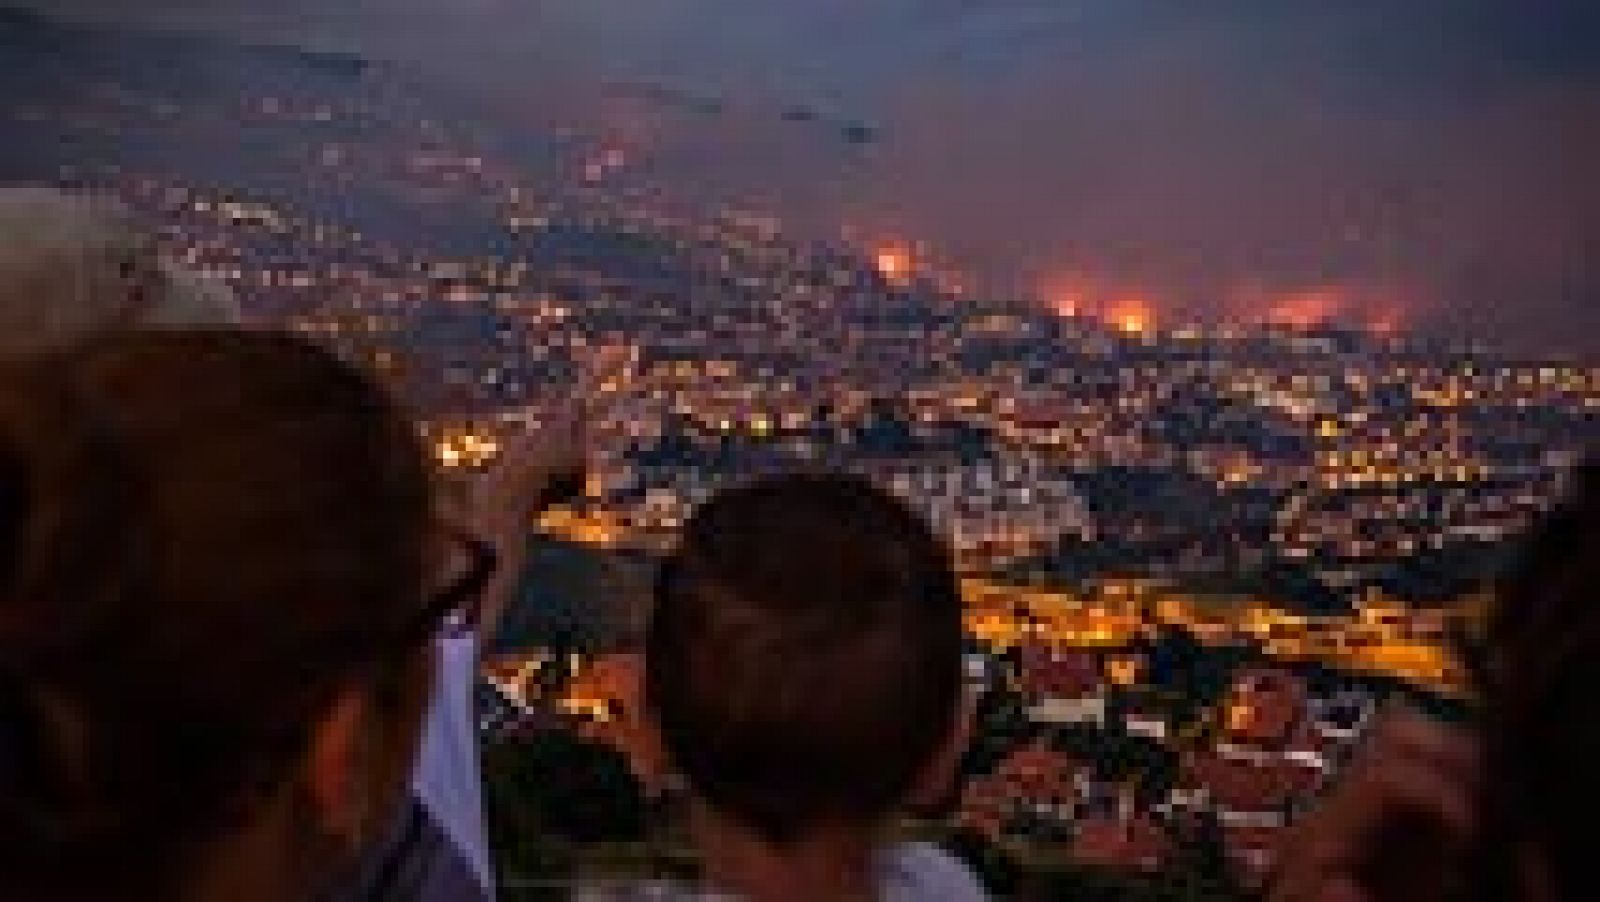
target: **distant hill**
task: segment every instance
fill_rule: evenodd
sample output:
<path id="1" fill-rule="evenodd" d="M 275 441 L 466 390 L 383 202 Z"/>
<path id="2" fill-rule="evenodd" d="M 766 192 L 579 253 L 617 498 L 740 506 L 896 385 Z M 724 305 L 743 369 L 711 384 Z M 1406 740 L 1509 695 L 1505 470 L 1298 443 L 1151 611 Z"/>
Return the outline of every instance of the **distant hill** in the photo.
<path id="1" fill-rule="evenodd" d="M 535 131 L 510 128 L 478 106 L 431 85 L 401 65 L 295 47 L 247 44 L 204 33 L 66 22 L 31 13 L 0 9 L 0 154 L 0 181 L 53 181 L 76 174 L 134 173 L 166 176 L 195 188 L 221 190 L 285 207 L 312 219 L 341 221 L 375 238 L 404 243 L 421 234 L 444 252 L 472 253 L 505 238 L 501 222 L 487 205 L 428 206 L 382 173 L 400 171 L 407 153 L 445 148 L 452 156 L 513 159 L 536 177 L 556 162 L 553 141 Z M 344 169 L 322 164 L 322 152 L 360 157 Z M 351 179 L 353 170 L 373 176 Z"/>
<path id="2" fill-rule="evenodd" d="M 268 44 L 240 44 L 212 35 L 168 29 L 98 25 L 60 20 L 32 11 L 0 7 L 0 57 L 13 66 L 20 56 L 52 57 L 79 67 L 83 76 L 125 75 L 134 70 L 155 68 L 145 65 L 158 53 L 166 74 L 218 74 L 212 67 L 225 61 L 229 68 L 244 68 L 252 64 L 289 65 L 337 79 L 357 79 L 376 65 L 359 56 Z M 187 86 L 194 91 L 218 86 L 192 82 Z"/>

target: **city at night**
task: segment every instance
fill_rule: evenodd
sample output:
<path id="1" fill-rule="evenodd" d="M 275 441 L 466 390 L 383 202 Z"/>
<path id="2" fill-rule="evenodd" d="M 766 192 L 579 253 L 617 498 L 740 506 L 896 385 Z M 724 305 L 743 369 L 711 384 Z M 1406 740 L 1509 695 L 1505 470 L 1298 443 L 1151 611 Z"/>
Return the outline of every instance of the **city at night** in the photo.
<path id="1" fill-rule="evenodd" d="M 126 3 L 10 0 L 0 8 L 0 466 L 8 559 L 0 608 L 0 847 L 0 897 L 26 899 L 615 899 L 1572 900 L 1596 893 L 1578 840 L 1594 808 L 1600 476 L 1600 12 L 1577 0 L 1449 0 L 1183 3 L 1176 0 L 658 0 L 307 0 Z M 136 283 L 103 333 L 52 344 L 95 296 L 109 221 L 160 282 L 227 300 L 226 328 L 129 329 L 153 282 Z M 349 648 L 395 642 L 381 608 L 419 583 L 424 635 L 391 687 Z M 417 742 L 358 740 L 370 715 L 377 735 L 420 723 Z M 374 774 L 410 791 L 386 813 Z M 229 885 L 228 862 L 280 876 Z M 415 716 L 384 720 L 395 691 Z"/>

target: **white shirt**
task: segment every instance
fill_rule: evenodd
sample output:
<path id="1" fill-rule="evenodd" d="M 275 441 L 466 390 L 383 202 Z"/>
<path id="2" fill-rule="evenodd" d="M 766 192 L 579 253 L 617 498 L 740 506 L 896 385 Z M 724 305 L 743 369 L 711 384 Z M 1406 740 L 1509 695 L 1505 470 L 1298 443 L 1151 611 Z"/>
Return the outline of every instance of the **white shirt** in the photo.
<path id="1" fill-rule="evenodd" d="M 936 846 L 925 843 L 908 843 L 885 848 L 880 856 L 878 865 L 879 899 L 883 902 L 988 902 L 989 896 L 972 872 L 958 859 Z M 667 882 L 650 882 L 608 887 L 598 885 L 577 890 L 572 898 L 581 902 L 737 902 L 737 897 L 711 890 L 688 887 Z"/>
<path id="2" fill-rule="evenodd" d="M 413 771 L 410 796 L 393 825 L 361 855 L 349 874 L 321 897 L 324 902 L 493 902 L 494 888 L 487 837 L 474 702 L 477 662 L 476 638 L 471 629 L 453 619 L 435 636 L 436 662 L 433 690 Z"/>
<path id="3" fill-rule="evenodd" d="M 435 687 L 413 776 L 413 789 L 419 801 L 471 869 L 488 899 L 493 899 L 493 876 L 487 832 L 475 706 L 475 689 L 478 671 L 477 637 L 469 625 L 454 623 L 447 625 L 436 638 Z"/>

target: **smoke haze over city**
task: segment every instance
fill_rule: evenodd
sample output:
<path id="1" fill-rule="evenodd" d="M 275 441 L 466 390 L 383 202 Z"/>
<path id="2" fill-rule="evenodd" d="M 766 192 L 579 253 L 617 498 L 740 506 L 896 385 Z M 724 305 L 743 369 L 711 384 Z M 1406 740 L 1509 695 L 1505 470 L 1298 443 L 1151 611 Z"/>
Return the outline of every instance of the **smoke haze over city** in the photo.
<path id="1" fill-rule="evenodd" d="M 1402 791 L 1393 825 L 1364 819 L 1370 851 L 1335 870 L 1305 851 L 1390 776 L 1459 784 L 1440 821 L 1469 821 L 1473 801 L 1545 794 L 1588 812 L 1595 742 L 1564 709 L 1595 696 L 1584 535 L 1600 415 L 1600 3 L 1568 0 L 0 0 L 0 334 L 12 346 L 0 408 L 0 477 L 21 576 L 0 616 L 0 713 L 27 739 L 19 777 L 95 790 L 0 798 L 0 885 L 114 897 L 192 866 L 207 891 L 237 857 L 256 896 L 304 897 L 253 884 L 269 870 L 325 891 L 334 877 L 374 877 L 371 899 L 457 876 L 511 896 L 678 896 L 677 883 L 742 891 L 723 863 L 848 863 L 841 876 L 896 872 L 903 839 L 982 898 L 1247 900 L 1293 896 L 1302 865 L 1350 887 L 1384 874 L 1447 898 L 1467 868 Z M 298 862 L 300 819 L 276 816 L 348 706 L 422 659 L 431 634 L 441 663 L 384 760 L 404 823 L 368 824 L 370 860 Z M 265 747 L 289 782 L 228 814 L 242 833 L 197 847 L 217 807 L 168 804 L 267 784 L 251 740 L 315 714 L 301 691 L 318 661 L 328 710 L 293 730 L 316 748 Z M 1393 715 L 1409 709 L 1441 729 L 1482 730 L 1491 769 L 1402 737 Z M 130 871 L 56 867 L 113 843 L 152 804 L 175 817 L 114 857 Z M 58 756 L 134 686 L 151 718 L 114 718 L 102 755 Z M 774 879 L 780 898 L 946 897 L 945 892 L 818 885 Z M 939 760 L 939 805 L 902 811 L 888 788 Z M 275 616 L 285 586 L 300 600 L 366 593 L 334 620 Z M 243 327 L 191 336 L 141 333 L 198 316 Z M 134 588 L 52 615 L 87 580 Z M 1482 823 L 1544 824 L 1542 801 L 1520 813 L 1490 805 Z M 428 509 L 429 472 L 449 497 L 446 543 Z M 399 799 L 446 770 L 455 797 Z M 304 626 L 293 640 L 236 625 Z M 1514 766 L 1512 731 L 1538 768 Z"/>
<path id="2" fill-rule="evenodd" d="M 680 184 L 766 203 L 802 229 L 833 234 L 846 227 L 865 242 L 923 242 L 928 265 L 959 269 L 985 290 L 1036 296 L 1059 309 L 1106 315 L 1409 327 L 1488 338 L 1536 351 L 1600 353 L 1600 81 L 1600 11 L 1575 0 L 1442 0 L 1289 4 L 1251 0 L 1197 6 L 1171 0 L 907 0 L 752 3 L 729 0 L 544 0 L 120 3 L 54 0 L 34 5 L 65 16 L 203 28 L 242 38 L 347 50 L 412 66 L 537 127 L 564 122 L 610 130 L 625 149 L 670 170 Z"/>

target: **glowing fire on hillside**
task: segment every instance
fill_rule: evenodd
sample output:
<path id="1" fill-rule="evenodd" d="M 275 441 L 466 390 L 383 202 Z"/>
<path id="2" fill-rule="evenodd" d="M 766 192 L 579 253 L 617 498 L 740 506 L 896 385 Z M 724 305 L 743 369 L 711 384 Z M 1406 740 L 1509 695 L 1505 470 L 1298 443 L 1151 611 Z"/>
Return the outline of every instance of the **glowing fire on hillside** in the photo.
<path id="1" fill-rule="evenodd" d="M 1144 335 L 1154 330 L 1156 322 L 1156 313 L 1154 304 L 1142 295 L 1128 295 L 1113 301 L 1107 309 L 1105 319 L 1112 326 L 1125 334 L 1133 336 Z"/>
<path id="2" fill-rule="evenodd" d="M 903 284 L 909 281 L 915 271 L 916 263 L 912 249 L 904 243 L 895 242 L 882 244 L 874 252 L 873 261 L 878 272 L 885 280 L 895 284 Z"/>
<path id="3" fill-rule="evenodd" d="M 1207 322 L 1239 326 L 1266 326 L 1304 331 L 1332 327 L 1358 329 L 1382 336 L 1394 335 L 1405 328 L 1411 306 L 1402 290 L 1389 286 L 1330 284 L 1275 289 L 1251 282 L 1224 292 L 1220 307 L 1164 292 L 1143 284 L 1121 283 L 1078 275 L 1056 276 L 1041 282 L 1037 294 L 1041 307 L 1062 318 L 1091 318 L 1127 335 L 1147 335 L 1162 327 L 1200 325 Z M 1186 319 L 1195 310 L 1207 311 L 1207 315 Z"/>
<path id="4" fill-rule="evenodd" d="M 1267 324 L 1300 329 L 1311 329 L 1326 326 L 1343 317 L 1349 308 L 1349 299 L 1337 288 L 1317 288 L 1288 294 L 1271 303 L 1263 318 Z"/>

